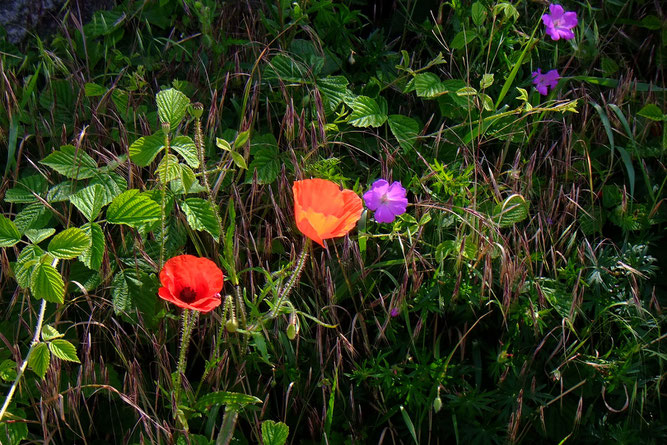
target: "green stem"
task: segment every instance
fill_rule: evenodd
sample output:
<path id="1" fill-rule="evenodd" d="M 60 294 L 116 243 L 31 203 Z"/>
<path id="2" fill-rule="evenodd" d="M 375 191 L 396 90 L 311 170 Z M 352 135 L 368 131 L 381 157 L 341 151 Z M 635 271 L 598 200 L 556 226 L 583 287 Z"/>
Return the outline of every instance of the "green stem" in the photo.
<path id="1" fill-rule="evenodd" d="M 270 318 L 274 318 L 278 313 L 284 301 L 289 294 L 299 278 L 304 266 L 310 244 L 310 239 L 307 239 L 302 251 L 297 261 L 294 271 L 287 284 L 281 292 L 277 302 L 270 314 Z"/>
<path id="2" fill-rule="evenodd" d="M 180 346 L 179 355 L 177 366 L 176 376 L 174 384 L 175 397 L 177 407 L 180 401 L 180 396 L 182 388 L 182 375 L 184 374 L 187 362 L 186 354 L 192 332 L 193 326 L 196 321 L 198 315 L 198 311 L 191 311 L 184 308 L 182 316 L 182 334 Z"/>
<path id="3" fill-rule="evenodd" d="M 167 186 L 166 181 L 161 181 L 161 228 L 160 247 L 159 270 L 163 269 L 165 252 L 165 242 L 166 238 L 165 234 L 166 218 L 166 188 Z M 169 154 L 170 142 L 168 132 L 168 125 L 163 125 L 163 130 L 165 134 L 165 138 L 164 142 L 165 148 L 165 153 L 164 157 L 165 161 L 165 180 L 169 170 Z"/>
<path id="4" fill-rule="evenodd" d="M 30 356 L 33 351 L 35 346 L 39 343 L 39 339 L 43 324 L 47 300 L 42 299 L 38 317 L 38 319 L 34 334 L 30 347 L 17 373 L 17 375 L 6 397 L 2 407 L 0 410 L 0 420 L 1 422 L 17 388 L 20 380 L 27 367 Z"/>

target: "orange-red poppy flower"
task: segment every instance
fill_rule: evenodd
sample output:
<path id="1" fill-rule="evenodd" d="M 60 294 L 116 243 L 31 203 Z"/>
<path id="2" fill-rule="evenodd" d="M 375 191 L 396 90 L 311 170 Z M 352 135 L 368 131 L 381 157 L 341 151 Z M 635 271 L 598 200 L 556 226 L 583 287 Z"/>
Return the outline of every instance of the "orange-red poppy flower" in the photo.
<path id="1" fill-rule="evenodd" d="M 220 292 L 222 289 L 224 277 L 223 273 L 212 260 L 189 255 L 179 255 L 168 260 L 160 273 L 160 280 L 163 287 L 159 288 L 158 293 L 161 298 L 183 308 L 195 310 L 202 312 L 208 312 L 221 304 Z"/>
<path id="2" fill-rule="evenodd" d="M 322 179 L 309 179 L 294 182 L 293 187 L 296 223 L 299 229 L 303 234 L 324 247 L 323 240 L 346 235 L 356 224 L 360 218 L 363 208 L 361 199 L 354 191 L 346 189 L 341 190 L 339 186 L 333 182 Z"/>

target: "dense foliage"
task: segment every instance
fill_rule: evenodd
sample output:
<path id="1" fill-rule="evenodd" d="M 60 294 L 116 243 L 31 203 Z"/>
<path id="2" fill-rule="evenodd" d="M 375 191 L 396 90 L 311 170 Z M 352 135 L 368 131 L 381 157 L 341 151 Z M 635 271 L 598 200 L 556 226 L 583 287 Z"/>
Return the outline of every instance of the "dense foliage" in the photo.
<path id="1" fill-rule="evenodd" d="M 66 4 L 60 31 L 16 47 L 0 36 L 0 144 L 2 148 L 0 196 L 0 386 L 8 404 L 0 417 L 0 443 L 311 443 L 665 443 L 667 432 L 663 395 L 666 285 L 665 197 L 667 146 L 664 66 L 667 46 L 667 21 L 654 2 L 610 0 L 596 4 L 563 0 L 563 12 L 538 1 L 383 1 L 327 0 L 220 2 L 213 0 L 126 0 L 82 23 L 74 6 Z M 304 230 L 302 208 L 295 222 L 294 181 L 323 178 L 366 198 L 367 207 L 352 230 Z M 375 216 L 381 198 L 370 193 L 395 182 L 407 189 L 408 211 Z M 203 265 L 185 254 L 211 259 L 202 270 L 160 274 L 166 262 Z M 217 299 L 218 266 L 225 275 L 219 305 Z M 351 221 L 350 212 L 335 217 Z"/>

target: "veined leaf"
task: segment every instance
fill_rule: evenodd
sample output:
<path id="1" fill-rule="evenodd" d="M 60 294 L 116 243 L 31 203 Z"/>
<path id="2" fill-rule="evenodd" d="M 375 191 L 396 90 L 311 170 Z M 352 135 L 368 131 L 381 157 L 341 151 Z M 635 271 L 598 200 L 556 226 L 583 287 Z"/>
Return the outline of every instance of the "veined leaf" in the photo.
<path id="1" fill-rule="evenodd" d="M 24 289 L 30 287 L 30 279 L 33 270 L 39 259 L 44 253 L 42 249 L 35 245 L 29 245 L 22 250 L 17 259 L 14 269 L 14 275 L 20 287 Z"/>
<path id="2" fill-rule="evenodd" d="M 382 125 L 387 120 L 387 116 L 375 99 L 365 96 L 357 96 L 351 103 L 352 112 L 349 117 L 349 123 L 354 126 L 359 127 L 377 127 Z"/>
<path id="3" fill-rule="evenodd" d="M 262 421 L 261 427 L 262 435 L 262 445 L 284 445 L 288 439 L 289 431 L 289 427 L 285 424 L 281 422 L 275 422 L 271 420 Z"/>
<path id="4" fill-rule="evenodd" d="M 50 325 L 44 325 L 42 329 L 41 336 L 43 341 L 49 341 L 54 339 L 63 337 L 65 335 L 63 334 L 62 334 L 56 329 Z"/>
<path id="5" fill-rule="evenodd" d="M 317 80 L 317 86 L 324 99 L 325 104 L 328 112 L 333 112 L 340 104 L 348 93 L 347 86 L 349 82 L 344 76 L 329 76 Z"/>
<path id="6" fill-rule="evenodd" d="M 199 167 L 200 163 L 196 146 L 194 142 L 190 137 L 181 135 L 174 138 L 170 142 L 170 147 L 176 151 L 180 155 L 181 155 L 190 167 L 195 168 Z"/>
<path id="7" fill-rule="evenodd" d="M 103 186 L 99 184 L 95 184 L 85 188 L 70 196 L 70 200 L 85 217 L 90 221 L 95 220 L 99 214 L 103 206 L 109 203 L 106 199 L 106 194 Z"/>
<path id="8" fill-rule="evenodd" d="M 251 145 L 251 150 L 252 160 L 246 173 L 246 177 L 249 183 L 255 170 L 257 171 L 257 179 L 259 184 L 270 184 L 277 178 L 281 165 L 278 149 L 277 142 L 275 138 L 272 134 L 254 135 Z"/>
<path id="9" fill-rule="evenodd" d="M 0 247 L 11 247 L 19 242 L 21 238 L 21 234 L 16 226 L 14 222 L 0 214 Z"/>
<path id="10" fill-rule="evenodd" d="M 507 198 L 500 204 L 495 207 L 494 218 L 498 223 L 500 227 L 508 227 L 521 221 L 528 217 L 528 212 L 529 204 L 522 195 L 514 194 Z"/>
<path id="11" fill-rule="evenodd" d="M 80 363 L 76 353 L 76 348 L 69 341 L 62 339 L 55 339 L 48 343 L 49 349 L 51 353 L 62 360 L 71 361 L 71 362 Z"/>
<path id="12" fill-rule="evenodd" d="M 25 231 L 32 229 L 42 229 L 50 222 L 51 216 L 51 211 L 41 203 L 34 203 L 27 206 L 15 216 L 14 223 L 20 233 L 25 233 Z"/>
<path id="13" fill-rule="evenodd" d="M 414 80 L 414 87 L 418 97 L 435 98 L 448 92 L 446 85 L 442 83 L 439 77 L 432 73 L 427 72 L 415 75 Z"/>
<path id="14" fill-rule="evenodd" d="M 90 185 L 100 184 L 104 189 L 104 201 L 108 203 L 125 191 L 127 188 L 127 181 L 121 176 L 114 172 L 109 172 L 108 174 L 100 175 L 94 178 L 90 181 Z"/>
<path id="15" fill-rule="evenodd" d="M 131 316 L 137 308 L 146 318 L 148 322 L 154 315 L 157 291 L 156 279 L 142 272 L 137 273 L 133 267 L 120 271 L 115 275 L 112 284 L 112 304 L 115 314 L 122 314 Z"/>
<path id="16" fill-rule="evenodd" d="M 42 379 L 43 379 L 50 364 L 50 354 L 49 349 L 46 343 L 39 343 L 34 346 L 32 351 L 28 360 L 28 364 L 33 371 Z"/>
<path id="17" fill-rule="evenodd" d="M 190 100 L 185 94 L 173 88 L 172 88 L 158 92 L 156 99 L 159 118 L 162 123 L 166 122 L 170 124 L 170 129 L 175 129 L 180 123 L 185 116 Z"/>
<path id="18" fill-rule="evenodd" d="M 236 409 L 239 410 L 250 404 L 262 403 L 262 400 L 254 396 L 240 393 L 221 391 L 216 391 L 218 392 L 209 393 L 199 398 L 194 408 L 198 410 L 203 410 L 212 405 L 227 405 L 232 406 Z"/>
<path id="19" fill-rule="evenodd" d="M 29 203 L 36 202 L 37 198 L 33 194 L 41 195 L 47 190 L 47 183 L 43 176 L 39 175 L 31 175 L 26 177 L 25 177 L 18 180 L 16 186 L 6 191 L 4 201 L 14 203 Z"/>
<path id="20" fill-rule="evenodd" d="M 130 159 L 137 165 L 143 167 L 147 166 L 154 160 L 157 155 L 164 147 L 164 135 L 161 130 L 152 135 L 141 137 L 131 144 L 129 148 Z"/>
<path id="21" fill-rule="evenodd" d="M 50 154 L 39 163 L 49 166 L 59 173 L 69 178 L 76 179 L 84 179 L 96 176 L 98 167 L 96 162 L 82 149 L 77 150 L 73 145 L 64 145 L 59 150 Z"/>
<path id="22" fill-rule="evenodd" d="M 155 173 L 156 173 L 160 181 L 165 184 L 175 179 L 179 179 L 181 175 L 181 168 L 178 159 L 175 155 L 170 154 L 163 157 L 158 166 Z"/>
<path id="23" fill-rule="evenodd" d="M 139 193 L 139 190 L 132 189 L 123 193 L 114 199 L 107 210 L 107 221 L 114 224 L 124 224 L 132 227 L 136 227 L 142 224 L 153 222 L 159 220 L 161 214 L 160 207 L 157 203 L 146 196 Z"/>
<path id="24" fill-rule="evenodd" d="M 46 239 L 55 233 L 57 231 L 53 228 L 47 228 L 45 229 L 32 229 L 26 230 L 25 234 L 28 238 L 33 244 L 37 244 Z"/>
<path id="25" fill-rule="evenodd" d="M 389 127 L 403 149 L 412 149 L 416 140 L 419 135 L 420 128 L 418 122 L 409 117 L 401 115 L 390 115 L 388 118 Z"/>
<path id="26" fill-rule="evenodd" d="M 77 257 L 90 248 L 91 240 L 89 236 L 82 230 L 78 228 L 69 228 L 54 236 L 48 246 L 49 253 L 58 258 L 63 259 L 71 259 Z"/>
<path id="27" fill-rule="evenodd" d="M 195 230 L 205 230 L 217 240 L 220 236 L 220 227 L 217 215 L 217 209 L 213 208 L 209 202 L 200 198 L 188 198 L 182 203 L 181 207 L 191 228 Z"/>
<path id="28" fill-rule="evenodd" d="M 33 296 L 37 299 L 43 299 L 49 302 L 60 303 L 64 302 L 65 287 L 64 282 L 60 274 L 54 267 L 49 264 L 38 262 L 33 269 L 31 276 L 30 289 Z"/>
<path id="29" fill-rule="evenodd" d="M 79 260 L 87 267 L 92 270 L 99 270 L 103 260 L 105 248 L 105 238 L 101 226 L 93 221 L 82 226 L 81 229 L 91 239 L 91 247 L 78 256 Z"/>
<path id="30" fill-rule="evenodd" d="M 308 70 L 304 65 L 287 56 L 281 55 L 276 55 L 271 60 L 265 70 L 264 76 L 266 80 L 272 81 L 279 80 L 286 83 L 303 83 L 307 81 L 306 79 Z"/>

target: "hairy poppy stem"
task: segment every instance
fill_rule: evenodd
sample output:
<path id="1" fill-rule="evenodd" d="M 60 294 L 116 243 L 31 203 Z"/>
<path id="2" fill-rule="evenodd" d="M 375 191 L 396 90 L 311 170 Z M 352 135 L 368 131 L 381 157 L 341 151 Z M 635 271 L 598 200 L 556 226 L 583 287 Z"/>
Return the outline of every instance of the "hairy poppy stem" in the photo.
<path id="1" fill-rule="evenodd" d="M 185 372 L 185 368 L 187 363 L 186 354 L 189 344 L 192 332 L 193 326 L 196 322 L 198 315 L 198 311 L 191 311 L 188 309 L 184 309 L 182 316 L 182 333 L 178 360 L 175 380 L 174 385 L 176 405 L 179 405 L 182 386 L 182 376 Z"/>
<path id="2" fill-rule="evenodd" d="M 274 318 L 278 313 L 284 301 L 287 297 L 298 280 L 304 267 L 310 245 L 310 239 L 306 239 L 302 252 L 301 252 L 294 270 L 288 282 L 281 292 L 277 302 L 270 314 L 270 318 Z"/>

